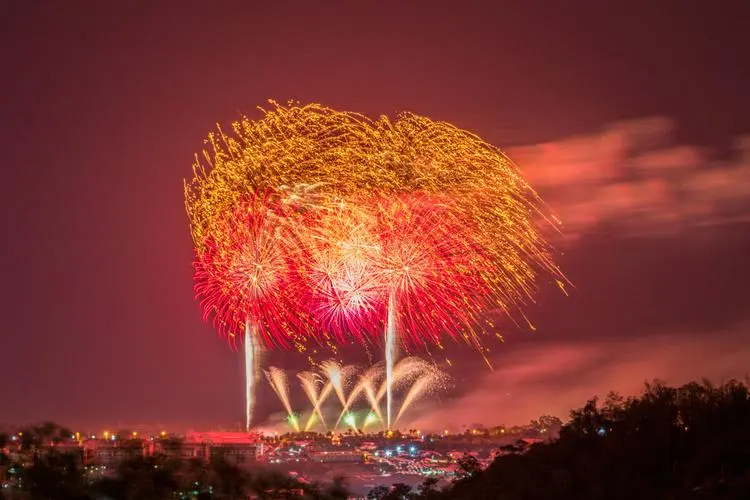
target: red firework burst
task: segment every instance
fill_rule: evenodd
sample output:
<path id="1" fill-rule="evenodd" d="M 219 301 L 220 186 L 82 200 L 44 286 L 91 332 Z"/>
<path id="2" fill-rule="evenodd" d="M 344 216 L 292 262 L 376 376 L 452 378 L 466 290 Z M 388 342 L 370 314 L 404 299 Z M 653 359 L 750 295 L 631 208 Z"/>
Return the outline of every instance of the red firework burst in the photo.
<path id="1" fill-rule="evenodd" d="M 419 347 L 427 343 L 440 344 L 442 335 L 453 337 L 460 336 L 467 340 L 474 338 L 473 327 L 476 323 L 476 314 L 491 293 L 481 278 L 481 269 L 487 264 L 481 247 L 473 242 L 470 224 L 456 217 L 448 199 L 417 195 L 384 202 L 378 206 L 379 236 L 382 247 L 376 262 L 377 273 L 387 294 L 394 298 L 397 327 L 402 342 L 408 347 Z"/>
<path id="2" fill-rule="evenodd" d="M 204 312 L 204 320 L 213 315 L 214 323 L 221 333 L 227 335 L 233 343 L 248 322 L 256 327 L 258 337 L 266 346 L 288 348 L 307 339 L 310 329 L 301 312 L 302 283 L 300 269 L 304 254 L 293 229 L 297 216 L 271 195 L 257 195 L 248 198 L 220 220 L 215 233 L 206 241 L 205 250 L 195 260 L 195 289 Z"/>

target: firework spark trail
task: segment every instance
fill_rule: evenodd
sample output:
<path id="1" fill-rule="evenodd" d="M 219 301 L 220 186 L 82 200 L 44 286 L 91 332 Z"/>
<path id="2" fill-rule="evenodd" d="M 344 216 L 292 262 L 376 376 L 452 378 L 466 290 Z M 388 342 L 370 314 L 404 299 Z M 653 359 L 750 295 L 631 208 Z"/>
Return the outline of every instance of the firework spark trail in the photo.
<path id="1" fill-rule="evenodd" d="M 357 427 L 356 426 L 356 415 L 352 413 L 349 414 L 348 413 L 344 419 L 344 423 L 356 431 Z"/>
<path id="2" fill-rule="evenodd" d="M 393 422 L 394 425 L 406 409 L 426 391 L 436 388 L 447 380 L 447 375 L 433 365 L 418 357 L 408 357 L 401 359 L 393 368 L 392 387 L 394 391 L 406 388 L 407 392 L 398 414 Z M 388 385 L 386 379 L 381 383 L 377 391 L 375 390 L 376 384 L 383 376 L 383 365 L 375 365 L 363 374 L 360 381 L 352 392 L 364 392 L 371 409 L 371 413 L 376 416 L 379 421 L 387 425 L 380 409 L 380 403 L 387 392 Z M 344 415 L 345 411 L 339 416 L 340 420 Z"/>
<path id="3" fill-rule="evenodd" d="M 305 431 L 309 431 L 314 422 L 315 414 L 324 427 L 326 427 L 325 417 L 323 415 L 321 406 L 330 393 L 332 387 L 330 383 L 326 384 L 320 392 L 319 387 L 321 384 L 321 378 L 316 372 L 305 371 L 297 375 L 301 383 L 303 390 L 311 403 L 313 407 L 313 411 L 304 428 Z"/>
<path id="4" fill-rule="evenodd" d="M 292 410 L 289 398 L 289 387 L 286 373 L 281 369 L 274 367 L 270 367 L 265 373 L 267 380 L 281 402 L 287 414 L 287 418 L 289 422 L 298 433 L 300 431 L 299 424 Z"/>
<path id="5" fill-rule="evenodd" d="M 382 382 L 376 390 L 378 381 L 383 377 L 383 366 L 379 364 L 372 367 L 362 375 L 359 382 L 354 389 L 347 405 L 339 417 L 339 421 L 353 402 L 353 397 L 362 392 L 369 404 L 372 411 L 384 425 L 388 426 L 387 422 L 382 413 L 380 406 L 381 401 L 387 393 L 389 385 L 387 379 Z M 437 372 L 436 368 L 419 357 L 406 357 L 393 366 L 390 386 L 393 391 L 398 390 L 413 381 L 419 376 L 427 372 Z"/>
<path id="6" fill-rule="evenodd" d="M 372 410 L 379 413 L 377 401 L 374 396 L 374 385 L 382 376 L 382 366 L 379 364 L 371 367 L 362 374 L 359 379 L 350 392 L 334 427 L 337 427 L 351 406 L 362 393 L 365 393 L 365 397 L 371 405 Z M 375 401 L 374 406 L 372 401 Z"/>
<path id="7" fill-rule="evenodd" d="M 423 374 L 417 379 L 406 394 L 403 400 L 395 421 L 397 423 L 406 410 L 423 395 L 435 389 L 444 383 L 445 378 L 443 374 L 437 370 L 433 370 Z"/>
<path id="8" fill-rule="evenodd" d="M 448 379 L 447 375 L 432 364 L 418 357 L 407 357 L 402 359 L 393 367 L 393 391 L 405 391 L 404 397 L 392 423 L 394 426 L 407 410 L 423 395 L 443 385 Z M 352 389 L 348 394 L 343 390 L 340 396 L 342 405 L 342 409 L 333 428 L 337 428 L 342 421 L 349 427 L 357 417 L 350 409 L 356 400 L 363 396 L 369 407 L 368 413 L 362 422 L 362 428 L 380 421 L 386 429 L 386 422 L 380 404 L 387 391 L 387 385 L 385 379 L 385 363 L 381 362 L 367 369 L 360 375 Z M 358 369 L 354 366 L 342 366 L 337 362 L 331 360 L 320 363 L 320 370 L 300 372 L 297 376 L 306 395 L 313 407 L 303 429 L 308 432 L 319 420 L 325 428 L 326 421 L 322 411 L 322 405 L 329 396 L 336 391 L 337 379 L 342 380 L 341 387 L 345 390 L 347 375 L 339 379 L 340 374 L 349 374 Z M 287 379 L 286 374 L 280 369 L 271 367 L 266 373 L 266 377 L 287 411 L 289 423 L 296 429 L 300 429 L 289 403 Z"/>
<path id="9" fill-rule="evenodd" d="M 333 391 L 334 388 L 332 383 L 330 380 L 325 382 L 321 391 L 319 392 L 317 397 L 318 413 L 322 413 L 322 407 L 325 402 Z M 323 423 L 327 430 L 327 425 L 324 420 Z"/>
<path id="10" fill-rule="evenodd" d="M 338 427 L 339 424 L 351 406 L 362 392 L 363 390 L 362 384 L 357 383 L 350 393 L 346 400 L 338 417 L 333 427 L 334 429 Z"/>
<path id="11" fill-rule="evenodd" d="M 328 379 L 328 385 L 329 383 L 343 406 L 346 402 L 346 397 L 344 392 L 345 388 L 345 383 L 349 382 L 345 378 L 345 370 L 337 363 L 333 361 L 326 361 L 321 364 L 322 371 Z"/>
<path id="12" fill-rule="evenodd" d="M 349 406 L 359 392 L 355 393 L 354 388 L 348 397 L 346 391 L 350 384 L 352 375 L 359 369 L 355 366 L 343 366 L 333 361 L 326 361 L 320 364 L 323 372 L 328 378 L 328 383 L 326 387 L 332 387 L 342 406 L 341 412 L 333 428 L 337 427 L 343 417 L 347 412 Z"/>
<path id="13" fill-rule="evenodd" d="M 336 339 L 342 340 L 350 335 L 361 341 L 367 341 L 373 325 L 378 322 L 381 286 L 373 267 L 373 255 L 379 251 L 377 239 L 372 230 L 372 217 L 362 207 L 340 201 L 331 211 L 325 211 L 306 233 L 307 244 L 310 254 L 308 278 L 309 298 L 307 302 L 312 312 L 323 328 L 329 330 Z"/>
<path id="14" fill-rule="evenodd" d="M 393 387 L 393 371 L 396 354 L 396 323 L 395 319 L 396 309 L 396 303 L 395 292 L 389 292 L 387 316 L 387 324 L 385 334 L 385 349 L 386 371 L 386 399 L 387 415 L 386 425 L 389 430 L 391 426 Z"/>
<path id="15" fill-rule="evenodd" d="M 430 363 L 420 358 L 413 356 L 401 359 L 394 367 L 393 374 L 393 389 L 397 390 L 407 385 L 423 373 L 436 369 Z M 387 390 L 387 384 L 383 382 L 380 386 L 376 394 L 376 400 L 378 405 L 386 394 Z"/>
<path id="16" fill-rule="evenodd" d="M 374 412 L 370 411 L 365 418 L 362 425 L 362 430 L 364 430 L 367 426 L 376 422 L 377 422 L 378 417 L 377 416 Z"/>
<path id="17" fill-rule="evenodd" d="M 430 373 L 437 374 L 441 373 L 437 368 L 420 358 L 416 357 L 404 358 L 393 367 L 393 374 L 390 387 L 387 380 L 383 382 L 376 393 L 372 397 L 368 396 L 372 406 L 379 409 L 380 401 L 387 395 L 389 387 L 393 391 L 398 390 L 403 387 L 407 387 L 418 378 Z M 386 428 L 390 430 L 390 424 L 386 424 Z M 382 415 L 379 415 L 382 421 Z"/>
<path id="18" fill-rule="evenodd" d="M 299 379 L 304 392 L 312 406 L 312 412 L 303 430 L 308 431 L 312 421 L 318 410 L 317 404 L 318 394 L 318 375 L 312 372 L 306 371 L 297 374 L 298 379 Z"/>
<path id="19" fill-rule="evenodd" d="M 381 422 L 385 422 L 380 407 L 379 402 L 376 396 L 375 389 L 371 381 L 366 379 L 362 384 L 362 388 L 368 402 L 371 408 L 375 413 Z"/>
<path id="20" fill-rule="evenodd" d="M 252 416 L 255 403 L 255 392 L 258 379 L 259 363 L 259 355 L 257 343 L 257 328 L 249 318 L 246 322 L 243 345 L 244 347 L 245 369 L 245 391 L 246 413 L 246 431 L 250 432 L 252 421 Z"/>
<path id="21" fill-rule="evenodd" d="M 297 433 L 300 431 L 298 415 L 292 413 L 287 416 L 287 421 Z"/>

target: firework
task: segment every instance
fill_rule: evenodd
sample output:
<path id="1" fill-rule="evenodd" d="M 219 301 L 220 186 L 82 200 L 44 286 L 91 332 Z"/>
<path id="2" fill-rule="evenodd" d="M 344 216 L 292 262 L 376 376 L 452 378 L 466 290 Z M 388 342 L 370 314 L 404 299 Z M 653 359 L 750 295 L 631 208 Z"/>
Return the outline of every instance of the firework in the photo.
<path id="1" fill-rule="evenodd" d="M 251 421 L 254 408 L 256 383 L 257 383 L 260 364 L 259 356 L 260 355 L 256 339 L 258 334 L 256 325 L 249 318 L 245 325 L 245 330 L 243 340 L 245 368 L 245 399 L 246 405 L 245 412 L 246 420 L 245 425 L 248 432 L 251 427 Z"/>
<path id="2" fill-rule="evenodd" d="M 342 341 L 351 335 L 361 341 L 368 341 L 374 331 L 372 326 L 378 323 L 381 305 L 382 284 L 378 279 L 375 267 L 376 257 L 380 249 L 374 225 L 375 218 L 361 206 L 341 201 L 330 210 L 321 212 L 319 218 L 306 233 L 310 258 L 307 262 L 308 298 L 305 302 L 312 315 L 318 322 L 321 329 L 331 333 L 334 338 Z"/>
<path id="3" fill-rule="evenodd" d="M 196 288 L 206 317 L 211 316 L 220 331 L 233 340 L 243 331 L 248 372 L 257 364 L 256 346 L 305 349 L 308 342 L 344 342 L 351 338 L 385 344 L 387 424 L 391 424 L 394 371 L 399 344 L 409 350 L 432 344 L 442 347 L 442 337 L 457 338 L 485 351 L 480 341 L 489 311 L 512 315 L 534 296 L 538 273 L 545 272 L 561 285 L 564 278 L 554 263 L 536 220 L 557 223 L 543 214 L 541 200 L 522 178 L 517 168 L 501 151 L 472 134 L 445 123 L 406 113 L 393 120 L 383 117 L 375 121 L 354 113 L 340 112 L 315 104 L 282 106 L 274 103 L 260 120 L 243 119 L 233 124 L 229 133 L 219 129 L 208 137 L 206 150 L 196 157 L 193 179 L 185 184 L 186 205 L 196 250 Z M 373 388 L 361 390 L 377 398 Z"/>
<path id="4" fill-rule="evenodd" d="M 324 361 L 321 365 L 321 369 L 328 379 L 326 386 L 330 385 L 334 391 L 342 405 L 345 406 L 347 401 L 346 391 L 350 385 L 352 376 L 357 370 L 357 366 L 343 366 L 333 361 Z M 324 388 L 324 392 L 327 390 Z"/>
<path id="5" fill-rule="evenodd" d="M 206 242 L 206 249 L 195 261 L 195 289 L 201 300 L 205 319 L 212 315 L 217 328 L 232 339 L 249 324 L 265 346 L 288 348 L 300 341 L 300 333 L 305 329 L 297 305 L 300 295 L 299 265 L 302 251 L 293 235 L 291 216 L 282 211 L 281 205 L 269 196 L 252 195 L 217 222 L 217 233 Z"/>
<path id="6" fill-rule="evenodd" d="M 414 347 L 428 342 L 440 344 L 440 335 L 464 336 L 479 346 L 476 335 L 471 337 L 467 335 L 478 322 L 476 315 L 483 304 L 493 299 L 493 291 L 482 279 L 481 271 L 491 265 L 487 254 L 472 239 L 471 226 L 455 217 L 451 201 L 414 193 L 409 196 L 375 200 L 360 200 L 356 209 L 343 205 L 323 218 L 319 230 L 322 235 L 314 238 L 311 270 L 312 312 L 341 339 L 343 332 L 354 332 L 357 336 L 373 337 L 380 318 L 385 317 L 386 396 L 386 420 L 390 426 L 392 411 L 393 368 L 397 355 L 397 331 L 406 347 Z"/>
<path id="7" fill-rule="evenodd" d="M 306 423 L 304 430 L 308 431 L 314 423 L 317 416 L 323 426 L 326 426 L 325 418 L 321 409 L 322 404 L 331 392 L 331 384 L 325 385 L 322 390 L 323 378 L 315 372 L 306 371 L 298 374 L 297 376 L 301 383 L 302 387 L 312 406 L 312 412 Z"/>
<path id="8" fill-rule="evenodd" d="M 399 199 L 380 205 L 378 212 L 380 247 L 375 263 L 376 273 L 380 278 L 387 297 L 385 319 L 386 399 L 386 422 L 389 427 L 392 421 L 392 395 L 394 379 L 394 364 L 397 354 L 397 332 L 405 344 L 418 345 L 428 341 L 440 344 L 440 334 L 456 335 L 470 330 L 475 321 L 472 315 L 478 308 L 478 303 L 466 299 L 473 296 L 484 302 L 490 295 L 477 278 L 478 267 L 470 265 L 471 260 L 479 261 L 482 254 L 479 248 L 473 249 L 466 245 L 472 235 L 466 225 L 454 220 L 453 213 L 438 202 L 420 197 L 413 197 L 407 200 Z"/>
<path id="9" fill-rule="evenodd" d="M 206 241 L 204 250 L 195 260 L 195 289 L 201 301 L 205 319 L 211 314 L 219 331 L 224 334 L 236 345 L 237 332 L 245 330 L 242 341 L 245 356 L 246 428 L 250 427 L 261 346 L 290 348 L 301 344 L 300 335 L 305 325 L 296 306 L 301 296 L 298 270 L 301 248 L 296 242 L 292 226 L 295 222 L 294 196 L 280 197 L 252 194 L 217 221 L 216 232 Z"/>
<path id="10" fill-rule="evenodd" d="M 483 251 L 479 262 L 461 262 L 458 296 L 474 310 L 477 295 L 508 313 L 535 293 L 535 277 L 541 269 L 562 280 L 562 275 L 550 259 L 550 251 L 534 220 L 543 217 L 540 200 L 522 178 L 517 168 L 500 150 L 472 134 L 445 123 L 406 113 L 393 120 L 383 117 L 374 121 L 354 113 L 340 112 L 315 104 L 282 106 L 274 103 L 260 120 L 243 119 L 233 124 L 231 134 L 219 129 L 208 137 L 208 149 L 196 157 L 193 180 L 185 184 L 186 204 L 191 223 L 191 230 L 199 256 L 210 250 L 210 241 L 226 230 L 223 219 L 252 193 L 273 192 L 301 211 L 330 207 L 342 202 L 363 211 L 376 212 L 383 223 L 375 226 L 375 237 L 380 239 L 406 227 L 421 240 L 430 236 L 414 228 L 431 227 L 444 235 L 451 227 L 462 227 L 463 249 Z M 424 214 L 437 211 L 433 216 L 449 225 L 419 222 L 411 227 L 407 210 L 387 206 L 391 200 L 397 205 L 410 196 L 430 201 L 417 210 Z M 441 326 L 433 320 L 422 326 L 433 331 L 399 332 L 403 341 L 417 345 L 439 341 Z M 338 288 L 342 290 L 372 274 L 367 272 L 351 272 Z M 477 343 L 471 320 L 458 336 L 470 342 Z M 442 279 L 432 279 L 447 291 L 457 285 L 450 272 Z M 361 311 L 362 297 L 370 294 L 350 293 L 349 302 Z M 410 258 L 428 258 L 433 250 L 423 248 L 427 255 L 417 256 L 416 241 L 405 246 L 411 248 Z M 396 264 L 405 248 L 390 253 L 391 264 Z M 333 301 L 331 316 L 336 316 L 342 302 Z M 479 284 L 474 294 L 462 293 L 471 284 Z M 380 306 L 385 309 L 388 297 L 380 295 Z M 469 284 L 462 280 L 466 274 L 474 274 Z M 391 284 L 399 277 L 391 272 Z M 386 323 L 385 314 L 378 321 Z"/>
<path id="11" fill-rule="evenodd" d="M 292 410 L 289 398 L 289 390 L 288 381 L 286 373 L 282 370 L 271 366 L 265 373 L 267 379 L 269 383 L 281 402 L 287 414 L 288 421 L 298 433 L 300 429 L 298 421 Z"/>
<path id="12" fill-rule="evenodd" d="M 385 422 L 376 393 L 376 389 L 373 383 L 373 377 L 364 377 L 361 383 L 362 392 L 364 395 L 371 409 L 376 415 L 381 422 Z M 388 363 L 386 362 L 384 367 L 388 368 Z"/>
<path id="13" fill-rule="evenodd" d="M 377 421 L 377 417 L 375 413 L 371 412 L 369 412 L 366 416 L 363 423 L 362 427 L 363 429 L 365 428 L 369 425 L 373 424 Z"/>
<path id="14" fill-rule="evenodd" d="M 445 375 L 436 370 L 431 370 L 419 376 L 409 389 L 404 397 L 397 415 L 394 422 L 395 425 L 407 409 L 416 401 L 423 396 L 444 386 L 446 380 Z"/>
<path id="15" fill-rule="evenodd" d="M 435 368 L 432 364 L 420 358 L 412 356 L 400 359 L 393 369 L 393 378 L 392 389 L 399 390 L 413 383 L 416 378 L 425 373 L 434 372 Z M 380 385 L 375 397 L 378 405 L 383 398 L 387 391 L 387 380 Z"/>
<path id="16" fill-rule="evenodd" d="M 387 382 L 385 378 L 386 364 L 378 363 L 362 371 L 354 366 L 342 366 L 332 361 L 324 361 L 319 371 L 304 371 L 297 374 L 300 386 L 310 403 L 310 413 L 302 429 L 309 432 L 318 422 L 324 430 L 328 430 L 323 409 L 323 405 L 332 392 L 337 391 L 334 387 L 339 374 L 347 374 L 352 375 L 356 372 L 361 372 L 350 392 L 346 393 L 347 383 L 341 384 L 342 394 L 338 397 L 341 407 L 334 429 L 342 423 L 347 427 L 356 428 L 358 411 L 352 409 L 358 399 L 363 399 L 367 406 L 366 414 L 361 421 L 362 428 L 381 422 L 385 429 L 389 427 L 381 409 L 381 402 L 387 391 Z M 393 424 L 397 423 L 412 406 L 424 396 L 446 387 L 448 376 L 434 365 L 416 357 L 402 358 L 394 367 L 393 378 L 393 391 L 402 395 Z M 296 430 L 300 430 L 297 416 L 291 412 L 285 372 L 272 366 L 266 373 L 268 379 L 288 414 L 287 422 Z"/>
<path id="17" fill-rule="evenodd" d="M 383 421 L 378 402 L 375 389 L 376 384 L 383 376 L 383 366 L 378 363 L 363 372 L 346 399 L 342 406 L 342 410 L 335 425 L 337 426 L 357 398 L 364 394 L 371 407 L 372 411 L 380 421 Z"/>
<path id="18" fill-rule="evenodd" d="M 356 430 L 356 415 L 352 413 L 348 413 L 344 418 L 344 423 L 353 429 Z"/>

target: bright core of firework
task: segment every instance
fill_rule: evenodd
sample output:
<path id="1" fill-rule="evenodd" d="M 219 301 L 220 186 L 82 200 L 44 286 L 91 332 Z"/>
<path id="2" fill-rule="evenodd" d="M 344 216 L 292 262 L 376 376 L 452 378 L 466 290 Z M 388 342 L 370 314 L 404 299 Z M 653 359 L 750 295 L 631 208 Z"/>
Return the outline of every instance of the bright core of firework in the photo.
<path id="1" fill-rule="evenodd" d="M 308 233 L 308 247 L 310 251 L 308 282 L 310 291 L 308 303 L 311 311 L 324 328 L 331 331 L 341 341 L 347 333 L 360 336 L 367 332 L 374 316 L 377 312 L 380 287 L 373 264 L 373 256 L 379 252 L 378 241 L 367 226 L 369 220 L 366 213 L 356 207 L 340 202 L 331 210 L 323 214 Z"/>
<path id="2" fill-rule="evenodd" d="M 356 429 L 356 417 L 354 414 L 350 413 L 344 417 L 344 423 L 351 427 Z"/>

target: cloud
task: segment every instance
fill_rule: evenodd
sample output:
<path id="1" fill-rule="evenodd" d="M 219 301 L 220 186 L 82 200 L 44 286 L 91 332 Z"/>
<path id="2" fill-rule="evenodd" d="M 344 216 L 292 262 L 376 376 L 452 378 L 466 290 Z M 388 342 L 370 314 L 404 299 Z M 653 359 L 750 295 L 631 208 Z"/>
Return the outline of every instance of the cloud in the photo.
<path id="1" fill-rule="evenodd" d="M 647 380 L 657 379 L 676 385 L 705 378 L 718 382 L 733 378 L 742 379 L 749 373 L 750 349 L 746 341 L 749 324 L 729 331 L 710 333 L 673 332 L 629 339 L 604 339 L 587 342 L 563 342 L 522 347 L 509 353 L 501 368 L 474 382 L 465 394 L 450 402 L 437 405 L 424 404 L 414 409 L 411 426 L 432 430 L 446 428 L 457 430 L 478 423 L 486 425 L 507 424 L 524 424 L 542 414 L 553 414 L 565 419 L 571 409 L 580 407 L 592 396 L 605 396 L 611 389 L 627 396 L 638 394 Z"/>
<path id="2" fill-rule="evenodd" d="M 750 192 L 750 136 L 740 137 L 736 142 L 733 158 L 729 161 L 714 160 L 707 150 L 693 146 L 673 144 L 674 123 L 668 119 L 658 117 L 617 123 L 604 128 L 602 132 L 509 149 L 508 153 L 520 167 L 528 181 L 541 193 L 546 201 L 563 222 L 566 235 L 575 236 L 587 232 L 602 224 L 619 224 L 633 232 L 674 232 L 698 225 L 731 223 L 750 220 L 750 204 L 747 199 Z"/>

